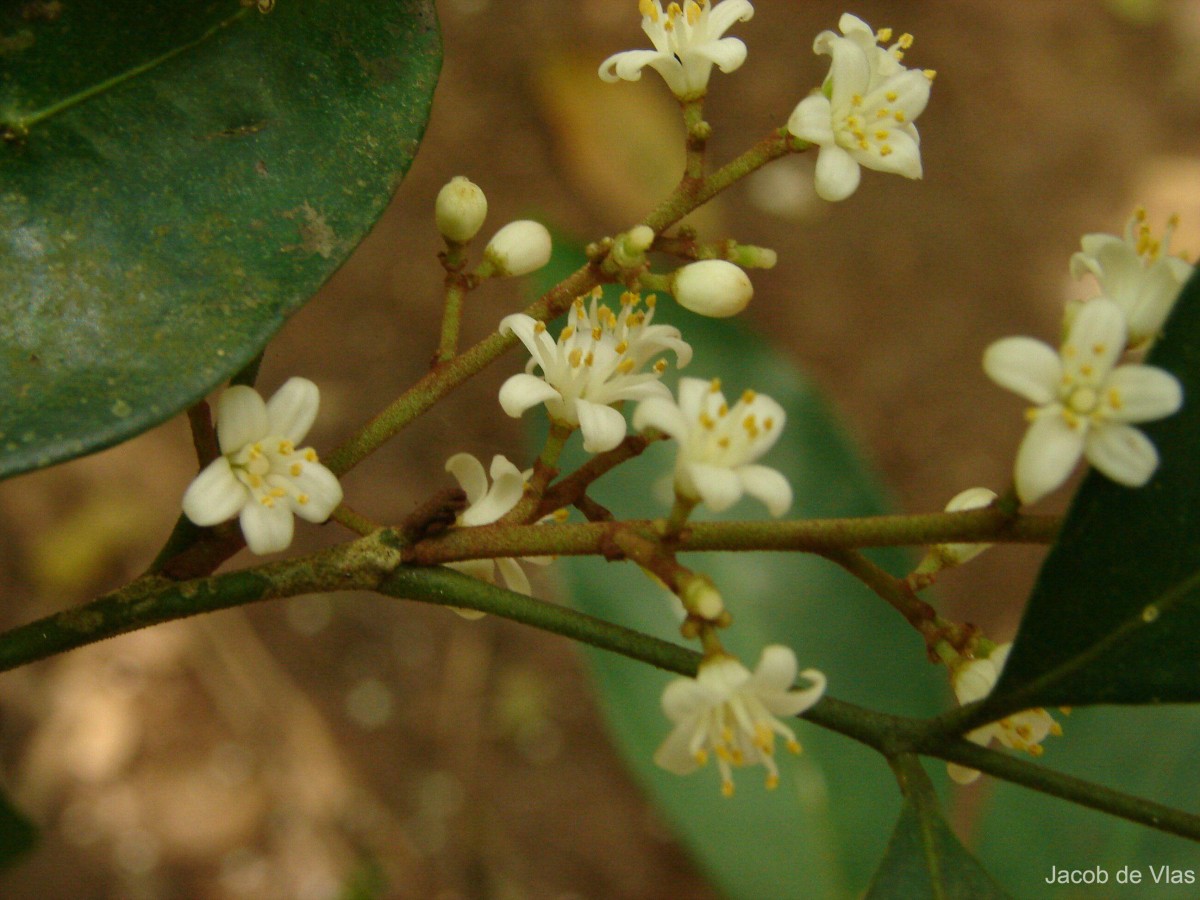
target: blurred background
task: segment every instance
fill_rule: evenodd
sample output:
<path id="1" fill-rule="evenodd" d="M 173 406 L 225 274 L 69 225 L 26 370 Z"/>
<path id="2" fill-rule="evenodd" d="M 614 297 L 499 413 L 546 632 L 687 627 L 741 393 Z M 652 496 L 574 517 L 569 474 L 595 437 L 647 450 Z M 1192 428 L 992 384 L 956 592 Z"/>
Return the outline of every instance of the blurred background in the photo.
<path id="1" fill-rule="evenodd" d="M 445 610 L 352 595 L 306 597 L 208 616 L 127 636 L 0 676 L 0 773 L 7 789 L 44 830 L 40 850 L 0 881 L 0 895 L 11 898 L 321 898 L 345 896 L 548 898 L 715 897 L 625 773 L 608 744 L 576 651 L 565 641 L 491 618 L 468 624 Z M 1195 0 L 926 0 L 902 3 L 862 2 L 850 10 L 872 24 L 915 34 L 907 63 L 939 71 L 930 105 L 919 121 L 926 177 L 922 183 L 868 172 L 851 200 L 830 206 L 811 194 L 811 156 L 781 161 L 729 192 L 693 220 L 704 238 L 730 237 L 778 250 L 779 266 L 753 275 L 757 296 L 745 315 L 824 388 L 903 511 L 933 511 L 966 486 L 1005 487 L 1023 424 L 1020 400 L 988 383 L 978 363 L 988 342 L 1019 332 L 1055 341 L 1063 301 L 1092 291 L 1068 279 L 1067 263 L 1085 232 L 1120 233 L 1135 205 L 1144 204 L 1157 231 L 1174 211 L 1183 219 L 1173 247 L 1194 260 L 1200 248 L 1200 3 Z M 323 411 L 310 440 L 329 450 L 426 370 L 441 319 L 432 198 L 449 177 L 466 174 L 488 193 L 488 232 L 516 217 L 534 217 L 585 241 L 634 225 L 679 174 L 683 133 L 673 98 L 652 72 L 638 84 L 602 85 L 595 68 L 610 53 L 645 45 L 634 0 L 439 0 L 446 59 L 426 140 L 394 203 L 352 259 L 270 345 L 258 384 L 268 394 L 293 373 L 320 383 Z M 81 602 L 142 572 L 175 519 L 195 462 L 182 418 L 113 450 L 0 484 L 0 621 L 6 628 Z M 453 485 L 441 467 L 453 451 L 525 459 L 519 424 L 501 414 L 494 392 L 519 363 L 514 356 L 468 384 L 345 479 L 346 495 L 363 514 L 396 522 L 433 491 Z M 732 76 L 713 75 L 709 103 L 712 160 L 722 162 L 779 124 L 828 71 L 810 44 L 846 10 L 833 4 L 759 1 L 754 19 L 731 30 L 751 48 L 747 64 Z M 974 621 L 999 640 L 1012 636 L 1041 552 L 1002 547 L 942 580 L 938 601 L 951 617 Z M 523 303 L 520 284 L 493 284 L 470 298 L 464 339 L 480 338 Z M 299 529 L 299 550 L 345 537 L 333 527 Z M 1065 490 L 1042 505 L 1062 509 Z"/>

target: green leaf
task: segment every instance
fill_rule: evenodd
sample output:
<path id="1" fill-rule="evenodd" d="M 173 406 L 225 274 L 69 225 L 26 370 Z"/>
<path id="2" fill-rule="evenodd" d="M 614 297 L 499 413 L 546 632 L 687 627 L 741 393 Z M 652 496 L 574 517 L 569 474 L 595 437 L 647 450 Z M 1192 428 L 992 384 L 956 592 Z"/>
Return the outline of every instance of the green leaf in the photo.
<path id="1" fill-rule="evenodd" d="M 780 753 L 781 785 L 776 791 L 765 790 L 763 769 L 737 769 L 735 796 L 724 798 L 713 765 L 688 777 L 673 776 L 652 764 L 653 753 L 670 729 L 659 702 L 667 677 L 633 661 L 597 651 L 586 651 L 610 729 L 631 770 L 703 868 L 728 897 L 751 899 L 856 897 L 866 887 L 883 851 L 900 802 L 885 760 L 863 746 L 800 722 L 793 723 L 805 751 L 799 758 Z M 913 716 L 936 712 L 946 691 L 944 673 L 927 663 L 922 643 L 891 608 L 833 565 L 809 555 L 765 554 L 687 554 L 680 561 L 712 576 L 735 620 L 721 639 L 752 668 L 765 644 L 782 643 L 795 649 L 801 668 L 815 667 L 828 674 L 830 691 L 847 700 Z M 689 314 L 664 297 L 658 305 L 655 320 L 675 323 L 696 351 L 686 374 L 698 377 L 721 376 L 728 397 L 750 387 L 780 401 L 789 416 L 782 439 L 762 461 L 789 476 L 797 498 L 791 517 L 879 514 L 884 507 L 877 485 L 813 386 L 794 367 L 740 320 L 717 321 Z M 669 596 L 633 565 L 572 558 L 554 564 L 575 606 L 586 612 L 679 643 L 678 620 Z M 670 504 L 655 489 L 672 469 L 674 448 L 663 442 L 599 481 L 589 494 L 621 518 L 665 516 Z M 762 505 L 746 499 L 720 518 L 766 518 Z M 896 572 L 905 569 L 905 555 L 890 551 L 874 557 Z M 577 436 L 569 444 L 562 471 L 584 460 Z"/>
<path id="2" fill-rule="evenodd" d="M 32 849 L 37 840 L 37 828 L 21 812 L 12 805 L 5 794 L 0 791 L 0 868 L 9 867 L 20 857 Z"/>
<path id="3" fill-rule="evenodd" d="M 984 792 L 972 806 L 978 814 L 973 843 L 980 861 L 1021 898 L 1057 900 L 1068 897 L 1101 900 L 1183 900 L 1196 897 L 1200 876 L 1200 850 L 1194 842 L 1126 821 L 1006 782 L 989 782 L 987 776 L 968 791 Z M 1200 814 L 1196 788 L 1196 760 L 1200 755 L 1200 708 L 1175 706 L 1169 707 L 1084 708 L 1060 718 L 1065 734 L 1047 741 L 1043 763 L 1082 779 Z M 1102 884 L 1066 886 L 1046 883 L 1053 870 L 1100 871 L 1108 878 Z M 1121 880 L 1121 870 L 1137 871 L 1140 881 Z M 1190 871 L 1191 881 L 1169 882 L 1166 867 L 1184 880 Z"/>
<path id="4" fill-rule="evenodd" d="M 1200 478 L 1197 471 L 1197 451 L 1200 446 L 1200 277 L 1189 281 L 1147 362 L 1172 372 L 1184 386 L 1184 407 L 1175 416 L 1142 427 L 1160 451 L 1161 466 L 1149 484 L 1139 489 L 1123 488 L 1095 471 L 1088 474 L 1070 509 L 1059 538 L 1041 570 L 1008 662 L 992 698 L 996 706 L 1011 708 L 1015 691 L 1022 706 L 1200 701 L 1200 657 L 1195 636 L 1200 632 Z"/>
<path id="5" fill-rule="evenodd" d="M 248 362 L 345 259 L 383 210 L 420 144 L 440 64 L 440 41 L 432 0 L 401 0 L 385 4 L 282 0 L 269 16 L 241 8 L 236 0 L 179 4 L 111 0 L 103 3 L 46 4 L 42 17 L 25 17 L 32 4 L 5 4 L 0 12 L 0 130 L 29 134 L 0 144 L 0 421 L 0 477 L 48 465 L 128 439 L 189 406 Z M 60 110 L 39 120 L 39 111 Z"/>
<path id="6" fill-rule="evenodd" d="M 907 800 L 904 805 L 884 858 L 866 896 L 867 900 L 910 900 L 914 898 L 935 898 L 939 900 L 1003 900 L 1008 896 L 959 842 L 937 809 Z"/>

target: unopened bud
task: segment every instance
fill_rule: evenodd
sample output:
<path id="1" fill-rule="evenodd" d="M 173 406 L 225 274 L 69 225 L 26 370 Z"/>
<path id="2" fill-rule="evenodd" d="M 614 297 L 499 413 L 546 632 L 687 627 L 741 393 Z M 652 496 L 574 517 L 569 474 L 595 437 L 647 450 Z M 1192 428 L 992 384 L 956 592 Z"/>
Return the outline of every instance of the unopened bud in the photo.
<path id="1" fill-rule="evenodd" d="M 929 552 L 916 571 L 917 575 L 931 575 L 941 570 L 961 565 L 977 556 L 990 547 L 991 543 L 953 543 L 936 545 Z M 997 497 L 996 493 L 986 488 L 976 487 L 965 490 L 954 497 L 944 509 L 948 512 L 957 512 L 984 508 L 992 504 Z"/>
<path id="2" fill-rule="evenodd" d="M 448 242 L 464 243 L 472 239 L 482 226 L 487 214 L 487 201 L 483 191 L 466 177 L 456 176 L 439 191 L 435 204 L 435 220 L 440 233 Z"/>
<path id="3" fill-rule="evenodd" d="M 551 236 L 546 228 L 538 222 L 527 220 L 519 220 L 510 223 L 502 228 L 492 237 L 484 251 L 485 259 L 490 263 L 498 276 L 519 276 L 538 270 L 549 261 L 552 248 Z"/>
<path id="4" fill-rule="evenodd" d="M 711 621 L 717 620 L 725 611 L 723 599 L 710 580 L 703 576 L 693 576 L 683 588 L 680 598 L 688 612 L 692 615 Z"/>
<path id="5" fill-rule="evenodd" d="M 702 315 L 718 318 L 730 317 L 742 311 L 753 297 L 753 288 L 749 278 L 744 271 L 732 263 L 724 260 L 703 260 L 686 265 L 675 272 L 671 279 L 671 292 L 681 306 Z"/>

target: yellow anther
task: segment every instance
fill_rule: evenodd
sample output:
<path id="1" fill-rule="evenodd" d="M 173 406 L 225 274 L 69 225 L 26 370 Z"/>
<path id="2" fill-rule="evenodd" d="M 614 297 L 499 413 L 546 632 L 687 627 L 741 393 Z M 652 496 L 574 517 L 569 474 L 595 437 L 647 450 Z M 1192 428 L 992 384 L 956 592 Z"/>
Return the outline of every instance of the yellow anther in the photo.
<path id="1" fill-rule="evenodd" d="M 851 100 L 852 106 L 861 106 L 863 103 L 863 98 L 861 94 L 856 94 L 853 95 Z"/>
<path id="2" fill-rule="evenodd" d="M 708 757 L 708 753 L 703 748 L 699 748 L 694 753 L 693 757 L 699 766 L 703 766 L 707 763 Z"/>
<path id="3" fill-rule="evenodd" d="M 765 785 L 766 789 L 771 790 L 778 788 L 779 782 L 779 776 L 775 773 L 769 773 L 765 781 Z"/>
<path id="4" fill-rule="evenodd" d="M 887 129 L 879 129 L 874 133 L 877 140 L 881 141 L 885 141 L 888 137 L 890 133 Z"/>
<path id="5" fill-rule="evenodd" d="M 746 389 L 741 398 L 742 402 L 746 404 L 750 404 L 754 402 L 756 398 L 756 392 L 750 389 Z"/>
<path id="6" fill-rule="evenodd" d="M 301 475 L 302 471 L 302 465 L 299 463 L 292 463 L 289 468 L 289 472 L 292 477 L 297 477 Z"/>
<path id="7" fill-rule="evenodd" d="M 728 414 L 729 410 L 728 403 L 722 402 L 718 408 L 718 417 L 724 417 Z"/>
<path id="8" fill-rule="evenodd" d="M 1031 407 L 1026 410 L 1024 414 L 1025 421 L 1031 422 L 1035 421 L 1039 416 L 1040 409 L 1036 407 Z"/>
<path id="9" fill-rule="evenodd" d="M 885 95 L 887 100 L 892 103 L 896 102 L 898 98 L 897 92 L 893 91 L 888 91 Z"/>
<path id="10" fill-rule="evenodd" d="M 923 70 L 923 74 L 928 80 L 932 82 L 935 78 L 937 73 L 936 70 L 930 69 Z"/>
<path id="11" fill-rule="evenodd" d="M 642 16 L 648 17 L 653 21 L 657 22 L 659 13 L 656 4 L 649 0 L 639 0 L 639 11 Z"/>
<path id="12" fill-rule="evenodd" d="M 303 451 L 304 458 L 307 462 L 314 463 L 318 461 L 318 457 L 316 451 L 311 448 L 308 448 Z"/>
<path id="13" fill-rule="evenodd" d="M 713 378 L 710 383 L 710 392 L 714 394 L 719 393 L 721 389 L 721 380 L 718 378 Z"/>
<path id="14" fill-rule="evenodd" d="M 624 375 L 628 375 L 636 368 L 636 364 L 634 360 L 626 357 L 617 367 L 617 373 Z M 589 361 L 587 365 L 591 366 L 591 361 Z"/>
<path id="15" fill-rule="evenodd" d="M 569 363 L 572 368 L 576 368 L 581 364 L 582 358 L 582 349 L 576 348 L 569 354 L 568 359 Z"/>
<path id="16" fill-rule="evenodd" d="M 750 415 L 745 418 L 741 424 L 751 438 L 757 438 L 759 434 L 757 423 L 754 416 Z"/>
<path id="17" fill-rule="evenodd" d="M 1034 744 L 1025 749 L 1032 755 L 1036 757 L 1041 757 L 1045 752 L 1044 748 L 1039 744 Z"/>
<path id="18" fill-rule="evenodd" d="M 599 341 L 603 334 L 603 329 L 598 326 L 593 328 L 591 332 L 591 336 L 593 341 Z"/>
<path id="19" fill-rule="evenodd" d="M 657 298 L 655 294 L 649 294 L 645 299 L 645 303 L 648 308 L 651 309 L 655 308 L 657 302 Z"/>
<path id="20" fill-rule="evenodd" d="M 668 17 L 672 19 L 677 18 L 682 15 L 683 12 L 678 3 L 673 2 L 668 5 L 667 12 Z"/>
<path id="21" fill-rule="evenodd" d="M 701 8 L 694 2 L 688 2 L 686 14 L 688 23 L 693 26 L 694 26 L 699 19 L 701 14 Z"/>
<path id="22" fill-rule="evenodd" d="M 868 150 L 870 147 L 869 142 L 864 138 L 860 138 L 857 143 L 860 149 L 864 150 Z"/>
<path id="23" fill-rule="evenodd" d="M 592 367 L 594 363 L 594 354 L 590 350 L 584 359 L 584 365 L 588 367 Z"/>
<path id="24" fill-rule="evenodd" d="M 907 50 L 914 44 L 914 37 L 909 33 L 903 33 L 898 40 L 897 43 L 901 48 Z"/>
<path id="25" fill-rule="evenodd" d="M 1063 736 L 1063 730 L 1060 724 L 1056 722 L 1052 722 L 1050 729 L 1050 734 L 1057 736 Z"/>
<path id="26" fill-rule="evenodd" d="M 786 744 L 788 751 L 796 755 L 800 754 L 802 750 L 801 746 L 795 738 L 789 738 Z"/>
<path id="27" fill-rule="evenodd" d="M 273 498 L 267 495 L 264 495 L 259 498 L 259 502 L 264 506 L 268 508 L 273 508 L 275 504 Z"/>
<path id="28" fill-rule="evenodd" d="M 1093 367 L 1089 364 L 1083 364 L 1080 368 L 1080 374 L 1085 377 L 1089 377 L 1093 375 L 1094 371 Z"/>
<path id="29" fill-rule="evenodd" d="M 638 299 L 634 293 L 626 291 L 621 294 L 619 301 L 621 306 L 628 306 L 635 305 Z"/>
<path id="30" fill-rule="evenodd" d="M 901 110 L 896 110 L 893 116 L 896 122 L 901 123 L 906 122 L 906 114 Z"/>
<path id="31" fill-rule="evenodd" d="M 279 487 L 275 487 L 271 489 L 270 494 L 273 497 L 278 498 L 282 498 L 286 496 L 286 492 L 283 488 Z"/>
<path id="32" fill-rule="evenodd" d="M 627 341 L 623 340 L 616 345 L 615 350 L 616 354 L 624 354 L 628 349 L 628 345 Z"/>
<path id="33" fill-rule="evenodd" d="M 534 329 L 535 334 L 541 334 L 546 331 L 546 327 L 545 323 L 541 321 L 537 321 L 535 324 Z"/>
<path id="34" fill-rule="evenodd" d="M 734 783 L 730 780 L 723 780 L 721 790 L 722 795 L 726 797 L 732 797 L 734 793 Z"/>
<path id="35" fill-rule="evenodd" d="M 735 762 L 734 756 L 726 745 L 727 744 L 720 744 L 714 747 L 714 751 L 720 760 L 731 763 Z"/>
<path id="36" fill-rule="evenodd" d="M 1111 388 L 1107 391 L 1106 396 L 1109 406 L 1118 410 L 1122 408 L 1123 402 L 1119 391 L 1115 388 Z"/>
<path id="37" fill-rule="evenodd" d="M 661 375 L 666 370 L 667 364 L 665 359 L 660 359 L 652 366 L 655 372 Z M 626 362 L 632 363 L 632 360 L 626 360 Z"/>
<path id="38" fill-rule="evenodd" d="M 1139 206 L 1135 209 L 1134 216 L 1135 220 L 1140 223 L 1145 222 L 1147 215 L 1147 209 L 1143 206 Z"/>
<path id="39" fill-rule="evenodd" d="M 703 427 L 708 430 L 714 429 L 716 424 L 714 420 L 707 413 L 701 412 L 698 420 Z"/>
<path id="40" fill-rule="evenodd" d="M 876 40 L 881 43 L 885 43 L 891 40 L 893 32 L 892 28 L 888 27 L 884 27 L 879 29 L 876 33 Z"/>
<path id="41" fill-rule="evenodd" d="M 1077 355 L 1078 351 L 1075 345 L 1071 344 L 1067 344 L 1062 347 L 1062 355 L 1067 358 L 1072 358 Z"/>
<path id="42" fill-rule="evenodd" d="M 297 501 L 300 505 L 304 505 L 308 504 L 310 499 L 308 495 L 302 493 L 297 495 Z"/>
<path id="43" fill-rule="evenodd" d="M 893 153 L 893 148 L 888 144 L 885 143 L 880 145 L 879 150 L 880 156 L 886 157 Z"/>
<path id="44" fill-rule="evenodd" d="M 724 436 L 719 438 L 717 442 L 719 447 L 723 449 L 727 449 L 730 445 L 730 440 L 728 436 Z"/>
<path id="45" fill-rule="evenodd" d="M 1099 355 L 1104 355 L 1107 351 L 1107 345 L 1103 343 L 1095 343 L 1092 348 L 1094 354 Z"/>
<path id="46" fill-rule="evenodd" d="M 766 417 L 763 422 L 763 426 L 764 430 L 769 431 L 774 427 L 774 421 L 772 417 Z"/>
<path id="47" fill-rule="evenodd" d="M 262 479 L 258 474 L 249 473 L 248 478 L 251 489 L 259 489 L 262 485 Z"/>
<path id="48" fill-rule="evenodd" d="M 575 331 L 573 326 L 567 325 L 569 326 L 564 327 L 560 333 L 559 341 L 565 341 L 570 339 L 574 335 Z"/>

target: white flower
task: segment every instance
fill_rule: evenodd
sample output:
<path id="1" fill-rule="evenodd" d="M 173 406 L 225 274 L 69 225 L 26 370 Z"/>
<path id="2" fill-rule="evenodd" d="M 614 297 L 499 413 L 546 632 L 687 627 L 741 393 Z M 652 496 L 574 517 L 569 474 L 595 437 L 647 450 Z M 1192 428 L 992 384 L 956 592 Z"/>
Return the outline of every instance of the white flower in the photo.
<path id="1" fill-rule="evenodd" d="M 1097 279 L 1101 295 L 1115 302 L 1126 316 L 1129 345 L 1135 348 L 1153 339 L 1159 332 L 1194 267 L 1183 259 L 1170 254 L 1170 243 L 1179 218 L 1172 216 L 1161 239 L 1155 238 L 1146 222 L 1146 211 L 1140 207 L 1128 222 L 1123 239 L 1109 234 L 1088 234 L 1081 239 L 1082 251 L 1074 254 L 1070 262 L 1071 275 L 1077 280 L 1090 272 Z"/>
<path id="2" fill-rule="evenodd" d="M 518 220 L 505 225 L 491 239 L 484 249 L 484 256 L 501 276 L 521 276 L 540 269 L 549 261 L 552 250 L 552 241 L 549 231 L 540 223 L 530 220 Z"/>
<path id="3" fill-rule="evenodd" d="M 500 331 L 513 333 L 532 354 L 525 373 L 512 376 L 501 387 L 499 399 L 504 411 L 514 418 L 543 401 L 552 419 L 581 428 L 586 452 L 597 453 L 613 449 L 626 435 L 625 418 L 611 404 L 670 394 L 659 380 L 666 367 L 665 359 L 658 359 L 648 372 L 641 371 L 651 358 L 666 350 L 673 351 L 681 368 L 691 360 L 692 350 L 673 326 L 653 325 L 654 296 L 647 297 L 645 313 L 637 308 L 641 298 L 629 292 L 622 296 L 619 315 L 599 302 L 599 290 L 593 293 L 590 308 L 585 307 L 582 297 L 576 300 L 556 343 L 550 339 L 544 324 L 524 314 L 507 315 L 500 323 Z M 532 375 L 534 368 L 541 368 L 541 376 Z"/>
<path id="4" fill-rule="evenodd" d="M 876 35 L 862 20 L 845 13 L 838 24 L 844 37 L 825 30 L 814 41 L 814 52 L 833 57 L 824 88 L 801 101 L 790 116 L 786 127 L 793 135 L 820 147 L 816 167 L 816 189 L 819 196 L 828 201 L 839 201 L 853 194 L 859 184 L 862 166 L 915 179 L 922 176 L 918 133 L 913 123 L 928 103 L 933 72 L 908 69 L 899 63 L 913 39 L 906 34 L 888 48 L 878 46 L 877 39 L 890 40 L 891 32 L 886 28 Z"/>
<path id="5" fill-rule="evenodd" d="M 801 751 L 792 729 L 777 718 L 795 716 L 815 705 L 827 687 L 824 674 L 811 668 L 800 674 L 811 685 L 804 689 L 793 689 L 798 667 L 794 652 L 781 644 L 766 647 L 753 674 L 737 660 L 725 655 L 706 658 L 700 665 L 696 679 L 682 678 L 668 683 L 662 698 L 663 711 L 676 726 L 654 755 L 655 763 L 675 774 L 686 775 L 706 764 L 710 752 L 715 755 L 722 779 L 722 791 L 727 797 L 733 794 L 732 768 L 762 763 L 767 769 L 767 788 L 778 785 L 778 769 L 774 759 L 775 737 L 780 736 L 793 754 Z"/>
<path id="6" fill-rule="evenodd" d="M 1062 728 L 1043 707 L 1020 712 L 970 732 L 965 736 L 971 741 L 985 747 L 995 738 L 1004 746 L 1039 756 L 1045 751 L 1041 743 L 1049 734 L 1062 735 Z M 991 693 L 1007 660 L 1012 643 L 995 646 L 990 657 L 963 662 L 952 674 L 952 687 L 961 706 L 982 699 Z M 951 778 L 961 784 L 969 784 L 980 776 L 978 771 L 951 763 L 947 767 Z"/>
<path id="7" fill-rule="evenodd" d="M 985 508 L 992 504 L 998 496 L 993 490 L 981 487 L 967 488 L 955 496 L 945 507 L 945 511 L 954 512 Z M 973 559 L 993 545 L 986 543 L 951 543 L 936 546 L 935 550 L 940 557 L 944 566 L 954 566 L 962 564 Z"/>
<path id="8" fill-rule="evenodd" d="M 183 496 L 183 513 L 198 526 L 212 526 L 237 516 L 249 550 L 257 554 L 273 553 L 289 547 L 293 536 L 293 514 L 312 522 L 324 522 L 344 496 L 336 476 L 318 462 L 317 454 L 310 448 L 297 449 L 316 417 L 319 405 L 319 390 L 313 382 L 296 377 L 290 379 L 265 403 L 256 391 L 243 385 L 228 388 L 217 401 L 216 428 L 221 455 L 198 474 Z"/>
<path id="9" fill-rule="evenodd" d="M 480 229 L 486 217 L 488 206 L 484 191 L 464 176 L 455 176 L 439 191 L 435 203 L 435 219 L 439 232 L 446 240 L 457 243 L 464 243 L 472 239 Z"/>
<path id="10" fill-rule="evenodd" d="M 753 297 L 753 287 L 747 274 L 736 265 L 725 260 L 709 259 L 691 263 L 679 269 L 672 275 L 671 291 L 677 302 L 685 308 L 704 316 L 719 318 L 731 317 L 742 311 Z"/>
<path id="11" fill-rule="evenodd" d="M 659 0 L 639 0 L 643 29 L 656 49 L 626 51 L 612 55 L 600 65 L 600 79 L 611 83 L 619 80 L 638 81 L 643 67 L 650 66 L 660 73 L 673 93 L 680 99 L 695 99 L 705 94 L 712 67 L 715 63 L 722 72 L 729 73 L 740 67 L 748 54 L 745 44 L 737 38 L 721 36 L 737 21 L 748 21 L 755 13 L 749 0 L 728 0 L 712 5 L 706 0 L 686 0 L 682 8 L 675 1 L 669 4 L 665 13 Z"/>
<path id="12" fill-rule="evenodd" d="M 1129 424 L 1162 418 L 1180 409 L 1183 388 L 1174 376 L 1156 367 L 1140 365 L 1114 366 L 1125 347 L 1125 319 L 1119 307 L 1112 301 L 1100 297 L 1082 305 L 1060 351 L 1029 337 L 1009 337 L 993 343 L 984 353 L 983 368 L 993 380 L 1036 404 L 1026 415 L 1031 424 L 1016 457 L 1015 474 L 1017 492 L 1022 502 L 1031 504 L 1062 485 L 1082 455 L 1109 478 L 1131 488 L 1146 484 L 1159 463 L 1155 445 L 1140 431 Z"/>
<path id="13" fill-rule="evenodd" d="M 482 464 L 470 453 L 458 453 L 448 459 L 444 469 L 453 475 L 467 496 L 469 506 L 457 517 L 456 526 L 469 527 L 493 524 L 514 508 L 523 496 L 525 484 L 533 470 L 522 472 L 502 455 L 494 455 L 490 469 L 492 483 L 490 487 Z M 531 594 L 531 586 L 527 576 L 517 561 L 511 558 L 469 560 L 447 563 L 448 567 L 484 581 L 494 584 L 497 568 L 509 590 L 527 595 Z M 543 566 L 551 561 L 549 557 L 525 557 L 524 561 Z M 455 610 L 469 619 L 484 615 L 473 611 Z"/>
<path id="14" fill-rule="evenodd" d="M 792 491 L 787 479 L 776 470 L 753 463 L 770 449 L 780 436 L 786 417 L 783 408 L 770 397 L 747 390 L 731 409 L 721 391 L 719 380 L 708 381 L 685 377 L 680 380 L 678 405 L 670 398 L 652 398 L 640 403 L 632 419 L 636 430 L 652 427 L 664 432 L 678 442 L 674 481 L 676 494 L 694 501 L 702 501 L 717 513 L 731 506 L 746 493 L 762 501 L 772 516 L 781 516 L 792 504 Z"/>

